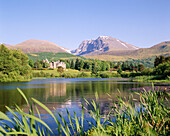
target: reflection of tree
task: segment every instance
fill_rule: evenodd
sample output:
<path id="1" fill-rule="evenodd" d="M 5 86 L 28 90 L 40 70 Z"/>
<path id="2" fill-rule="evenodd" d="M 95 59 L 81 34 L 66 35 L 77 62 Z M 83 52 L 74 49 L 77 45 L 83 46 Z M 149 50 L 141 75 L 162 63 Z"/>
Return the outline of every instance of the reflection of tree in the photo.
<path id="1" fill-rule="evenodd" d="M 91 99 L 95 99 L 95 92 L 97 92 L 99 96 L 101 105 L 101 109 L 104 113 L 107 108 L 107 104 L 108 106 L 111 102 L 107 99 L 109 98 L 107 94 L 107 93 L 111 95 L 112 96 L 110 97 L 115 99 L 115 96 L 119 94 L 117 90 L 118 88 L 121 92 L 121 96 L 125 97 L 129 96 L 132 92 L 132 91 L 128 89 L 142 87 L 145 85 L 141 84 L 131 83 L 125 82 L 127 83 L 108 81 L 85 81 L 80 82 L 60 83 L 49 83 L 45 82 L 44 84 L 24 84 L 24 86 L 28 85 L 27 89 L 21 89 L 28 98 L 33 97 L 38 100 L 44 103 L 49 104 L 48 107 L 56 107 L 62 105 L 69 105 L 73 103 L 71 102 L 76 102 L 77 105 L 81 103 L 83 101 L 82 96 L 90 101 Z M 4 90 L 0 87 L 0 111 L 5 110 L 1 108 L 5 105 L 11 106 L 16 103 L 17 105 L 21 106 L 25 104 L 24 100 L 19 93 L 15 90 Z"/>
<path id="2" fill-rule="evenodd" d="M 19 107 L 20 106 L 26 103 L 25 101 L 17 91 L 15 88 L 15 90 L 11 90 L 5 91 L 7 90 L 1 90 L 0 88 L 0 111 L 4 112 L 8 110 L 5 108 L 5 105 L 7 105 L 7 106 L 12 108 L 13 107 L 14 107 L 16 103 Z"/>

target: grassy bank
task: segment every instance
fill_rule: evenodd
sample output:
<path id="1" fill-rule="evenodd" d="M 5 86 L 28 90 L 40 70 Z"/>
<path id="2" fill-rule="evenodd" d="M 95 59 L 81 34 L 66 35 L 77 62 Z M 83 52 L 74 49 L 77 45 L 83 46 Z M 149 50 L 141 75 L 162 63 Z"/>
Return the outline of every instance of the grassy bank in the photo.
<path id="1" fill-rule="evenodd" d="M 33 79 L 42 78 L 121 78 L 120 74 L 117 73 L 117 71 L 100 71 L 96 74 L 94 75 L 93 73 L 92 75 L 90 71 L 82 71 L 70 69 L 68 69 L 61 73 L 56 70 L 58 69 L 53 69 L 55 70 L 35 70 L 31 71 L 33 72 Z"/>
<path id="2" fill-rule="evenodd" d="M 137 93 L 140 98 L 139 100 L 133 99 L 133 96 L 126 98 L 122 98 L 118 96 L 116 101 L 113 101 L 113 105 L 110 109 L 105 115 L 101 114 L 100 105 L 98 101 L 100 99 L 96 93 L 96 100 L 87 101 L 85 98 L 85 104 L 82 104 L 82 108 L 80 117 L 75 111 L 73 117 L 66 108 L 68 121 L 59 113 L 50 111 L 46 106 L 37 100 L 33 98 L 29 99 L 26 98 L 22 91 L 18 89 L 18 90 L 25 100 L 29 109 L 30 107 L 29 113 L 25 113 L 20 107 L 16 106 L 15 112 L 6 106 L 7 110 L 13 115 L 13 118 L 9 118 L 5 113 L 0 112 L 0 119 L 4 126 L 0 126 L 0 135 L 32 135 L 36 136 L 47 135 L 52 135 L 56 134 L 41 118 L 41 114 L 39 110 L 40 107 L 44 109 L 51 117 L 56 124 L 56 127 L 57 135 L 67 135 L 65 136 L 74 135 L 78 135 L 83 136 L 87 135 L 91 136 L 102 135 L 114 135 L 112 136 L 121 135 L 140 135 L 138 136 L 147 135 L 168 135 L 169 130 L 170 118 L 170 111 L 169 106 L 165 104 L 169 96 L 168 92 L 156 91 L 148 90 Z M 85 122 L 89 125 L 88 130 L 85 130 L 84 125 Z M 90 120 L 88 121 L 86 122 L 86 118 L 88 112 Z M 38 115 L 35 114 L 36 111 Z"/>
<path id="3" fill-rule="evenodd" d="M 133 82 L 145 82 L 149 83 L 147 82 L 152 83 L 170 83 L 170 79 L 169 78 L 165 79 L 161 79 L 160 77 L 154 76 L 137 76 L 131 79 Z"/>
<path id="4" fill-rule="evenodd" d="M 134 82 L 138 82 L 161 83 L 170 83 L 170 79 L 169 78 L 165 79 L 161 79 L 161 77 L 159 76 L 153 76 L 147 75 L 149 76 L 143 75 L 141 74 L 143 73 L 137 72 L 126 72 L 124 71 L 120 74 L 116 72 L 118 71 L 99 71 L 96 75 L 90 73 L 92 72 L 88 71 L 82 71 L 70 69 L 65 70 L 63 73 L 58 72 L 57 69 L 52 70 L 48 70 L 49 69 L 45 70 L 32 70 L 33 75 L 33 79 L 51 78 L 117 78 L 127 78 Z"/>
<path id="5" fill-rule="evenodd" d="M 71 69 L 68 69 L 61 73 L 56 70 L 58 69 L 53 69 L 55 70 L 33 70 L 33 76 L 34 80 L 36 78 L 75 78 L 84 77 L 88 78 L 91 77 L 91 73 L 89 72 L 80 71 Z"/>

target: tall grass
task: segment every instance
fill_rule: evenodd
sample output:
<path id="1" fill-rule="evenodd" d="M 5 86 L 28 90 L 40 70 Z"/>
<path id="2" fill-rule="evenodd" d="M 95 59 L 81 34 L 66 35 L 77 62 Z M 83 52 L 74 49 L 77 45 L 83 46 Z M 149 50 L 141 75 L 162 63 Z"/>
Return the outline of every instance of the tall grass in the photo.
<path id="1" fill-rule="evenodd" d="M 23 96 L 29 108 L 29 113 L 25 113 L 21 108 L 16 105 L 15 112 L 10 108 L 6 106 L 7 110 L 14 116 L 10 118 L 4 113 L 0 112 L 0 121 L 3 125 L 0 128 L 0 135 L 15 135 L 13 136 L 22 135 L 34 136 L 39 135 L 54 135 L 54 133 L 50 127 L 41 119 L 41 114 L 38 110 L 37 105 L 44 109 L 51 117 L 54 121 L 59 135 L 67 135 L 65 136 L 74 135 L 82 135 L 80 136 L 89 135 L 111 135 L 115 136 L 124 135 L 168 135 L 170 120 L 170 112 L 169 108 L 167 104 L 169 93 L 168 92 L 165 96 L 165 92 L 148 90 L 150 91 L 143 90 L 145 91 L 136 94 L 141 98 L 138 100 L 134 99 L 133 96 L 127 97 L 129 98 L 124 98 L 117 96 L 117 101 L 113 101 L 113 105 L 110 109 L 106 115 L 104 115 L 101 113 L 98 95 L 96 94 L 96 100 L 89 101 L 84 98 L 85 102 L 82 106 L 81 117 L 78 117 L 75 111 L 72 117 L 67 109 L 66 110 L 68 121 L 59 113 L 55 113 L 50 110 L 43 104 L 37 100 L 33 98 L 27 99 L 23 92 L 18 88 L 19 93 Z M 91 119 L 87 121 L 85 115 L 85 111 L 88 112 Z M 86 130 L 84 125 L 86 120 L 87 123 L 90 129 Z M 34 115 L 36 111 L 37 115 Z"/>

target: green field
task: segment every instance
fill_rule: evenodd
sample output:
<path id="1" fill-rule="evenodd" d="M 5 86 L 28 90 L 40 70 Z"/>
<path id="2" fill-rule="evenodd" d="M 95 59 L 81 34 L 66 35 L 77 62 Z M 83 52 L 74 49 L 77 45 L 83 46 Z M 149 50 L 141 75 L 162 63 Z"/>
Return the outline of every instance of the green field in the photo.
<path id="1" fill-rule="evenodd" d="M 69 53 L 58 53 L 46 52 L 43 52 L 39 53 L 27 53 L 27 54 L 29 58 L 30 59 L 34 61 L 46 59 L 46 58 L 50 61 L 55 61 L 61 59 L 76 59 L 77 58 L 82 59 L 86 59 L 84 57 L 73 55 Z"/>
<path id="2" fill-rule="evenodd" d="M 91 77 L 91 72 L 87 72 L 70 69 L 67 69 L 63 72 L 61 73 L 56 70 L 58 69 L 53 69 L 55 70 L 34 70 L 32 71 L 34 80 L 36 78 L 72 78 L 87 77 L 85 78 Z"/>

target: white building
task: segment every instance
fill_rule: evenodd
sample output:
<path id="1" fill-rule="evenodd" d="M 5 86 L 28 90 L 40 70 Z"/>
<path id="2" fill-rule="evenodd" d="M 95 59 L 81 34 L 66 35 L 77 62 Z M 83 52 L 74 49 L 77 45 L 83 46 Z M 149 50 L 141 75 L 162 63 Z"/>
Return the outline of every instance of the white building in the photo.
<path id="1" fill-rule="evenodd" d="M 58 68 L 60 66 L 64 68 L 65 69 L 66 69 L 66 65 L 65 62 L 55 61 L 49 62 L 48 59 L 44 59 L 46 60 L 43 60 L 43 62 L 46 62 L 50 64 L 50 67 L 48 68 Z"/>

